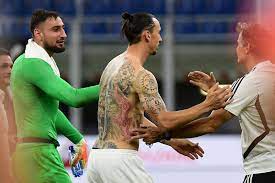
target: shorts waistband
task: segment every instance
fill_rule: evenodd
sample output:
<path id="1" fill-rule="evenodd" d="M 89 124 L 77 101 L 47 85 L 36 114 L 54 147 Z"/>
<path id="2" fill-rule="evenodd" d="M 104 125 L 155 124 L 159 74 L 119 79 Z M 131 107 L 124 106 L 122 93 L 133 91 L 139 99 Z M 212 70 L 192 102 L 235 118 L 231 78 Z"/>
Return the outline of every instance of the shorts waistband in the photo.
<path id="1" fill-rule="evenodd" d="M 103 149 L 93 148 L 92 147 L 91 152 L 100 153 L 111 153 L 126 154 L 130 154 L 137 155 L 138 153 L 138 151 L 130 149 Z"/>

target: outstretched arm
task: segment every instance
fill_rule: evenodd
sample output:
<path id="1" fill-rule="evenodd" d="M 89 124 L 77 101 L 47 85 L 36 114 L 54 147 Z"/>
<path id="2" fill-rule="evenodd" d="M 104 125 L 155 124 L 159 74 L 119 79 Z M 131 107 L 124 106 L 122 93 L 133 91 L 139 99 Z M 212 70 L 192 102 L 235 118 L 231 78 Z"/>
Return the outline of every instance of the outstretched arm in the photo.
<path id="1" fill-rule="evenodd" d="M 186 139 L 172 139 L 168 140 L 161 140 L 160 143 L 170 146 L 172 148 L 180 154 L 181 154 L 188 157 L 193 160 L 200 158 L 198 157 L 203 157 L 204 152 L 202 148 L 197 144 L 199 143 L 194 143 Z M 156 125 L 146 118 L 144 117 L 142 125 L 145 129 L 148 127 L 156 127 Z"/>
<path id="2" fill-rule="evenodd" d="M 99 85 L 83 88 L 78 89 L 74 88 L 68 83 L 56 75 L 48 64 L 42 60 L 35 59 L 31 59 L 23 66 L 25 67 L 24 72 L 24 77 L 32 84 L 37 87 L 50 96 L 70 106 L 77 107 L 83 106 L 85 104 L 94 100 L 97 100 L 99 96 Z"/>
<path id="3" fill-rule="evenodd" d="M 134 84 L 141 103 L 144 110 L 150 117 L 155 124 L 156 121 L 158 127 L 162 126 L 167 129 L 172 129 L 180 125 L 183 125 L 197 118 L 201 115 L 213 109 L 219 108 L 224 106 L 227 104 L 226 100 L 231 96 L 231 92 L 226 88 L 219 88 L 217 84 L 209 90 L 208 94 L 205 101 L 199 104 L 188 109 L 177 111 L 167 111 L 164 103 L 161 97 L 158 92 L 158 87 L 157 82 L 153 74 L 143 68 L 142 70 L 138 72 L 135 83 Z"/>
<path id="4" fill-rule="evenodd" d="M 170 130 L 169 133 L 169 137 L 172 138 L 188 138 L 200 136 L 206 134 L 215 132 L 217 128 L 218 128 L 227 121 L 233 117 L 233 115 L 229 112 L 223 109 L 218 109 L 220 110 L 213 111 L 210 116 L 203 118 L 201 118 L 187 124 L 179 126 L 176 128 Z M 163 133 L 160 129 L 156 127 L 150 126 L 151 127 L 144 128 L 140 128 L 133 131 L 133 134 L 139 134 L 131 138 L 143 138 L 143 141 L 148 144 L 151 144 L 164 138 Z"/>
<path id="5" fill-rule="evenodd" d="M 219 110 L 214 111 L 207 117 L 201 118 L 194 121 L 171 131 L 171 136 L 175 138 L 188 138 L 200 136 L 206 134 L 212 133 L 216 131 L 220 126 L 235 116 L 231 114 L 231 113 L 223 109 L 219 109 Z"/>

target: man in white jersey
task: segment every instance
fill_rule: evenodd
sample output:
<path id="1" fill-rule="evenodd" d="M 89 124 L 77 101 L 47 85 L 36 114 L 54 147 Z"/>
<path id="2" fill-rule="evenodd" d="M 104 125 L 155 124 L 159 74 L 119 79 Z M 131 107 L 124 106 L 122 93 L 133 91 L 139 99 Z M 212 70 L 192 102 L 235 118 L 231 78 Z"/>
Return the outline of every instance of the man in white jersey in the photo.
<path id="1" fill-rule="evenodd" d="M 160 35 L 161 27 L 159 22 L 153 15 L 146 13 L 137 13 L 133 14 L 123 13 L 123 22 L 122 31 L 129 42 L 128 50 L 111 60 L 103 72 L 100 81 L 100 94 L 98 106 L 98 118 L 99 136 L 94 146 L 88 161 L 87 173 L 89 182 L 98 183 L 151 183 L 153 181 L 144 168 L 142 160 L 138 157 L 137 152 L 139 145 L 139 140 L 131 140 L 130 131 L 134 128 L 139 127 L 143 124 L 150 125 L 155 125 L 143 117 L 146 112 L 152 121 L 158 121 L 157 126 L 172 126 L 177 122 L 184 124 L 198 117 L 202 114 L 210 110 L 222 107 L 227 104 L 226 100 L 230 97 L 231 90 L 219 88 L 217 84 L 210 89 L 205 101 L 189 109 L 178 111 L 167 111 L 164 103 L 158 92 L 158 87 L 157 82 L 154 76 L 150 71 L 146 70 L 143 66 L 149 56 L 157 53 L 158 46 L 162 40 Z M 178 152 L 193 159 L 202 156 L 203 151 L 200 147 L 184 139 L 172 139 L 168 140 L 163 140 L 162 143 L 169 145 Z"/>
<path id="2" fill-rule="evenodd" d="M 220 109 L 212 112 L 210 116 L 196 120 L 186 125 L 175 128 L 165 129 L 170 130 L 171 136 L 175 138 L 186 137 L 193 137 L 214 132 L 222 124 L 235 116 L 239 117 L 241 127 L 242 131 L 241 138 L 245 175 L 244 183 L 275 183 L 275 110 L 274 106 L 275 96 L 275 65 L 270 61 L 273 57 L 273 35 L 258 24 L 253 24 L 239 23 L 238 28 L 239 36 L 236 50 L 238 59 L 238 64 L 242 64 L 246 70 L 247 74 L 233 83 L 232 88 L 233 94 L 231 103 L 227 105 L 224 109 Z M 198 71 L 196 71 L 189 74 L 192 83 L 207 91 L 215 82 L 215 78 Z M 152 143 L 156 138 L 158 129 L 151 127 L 145 130 L 143 129 L 134 130 L 140 133 L 139 138 L 143 138 L 148 143 Z"/>

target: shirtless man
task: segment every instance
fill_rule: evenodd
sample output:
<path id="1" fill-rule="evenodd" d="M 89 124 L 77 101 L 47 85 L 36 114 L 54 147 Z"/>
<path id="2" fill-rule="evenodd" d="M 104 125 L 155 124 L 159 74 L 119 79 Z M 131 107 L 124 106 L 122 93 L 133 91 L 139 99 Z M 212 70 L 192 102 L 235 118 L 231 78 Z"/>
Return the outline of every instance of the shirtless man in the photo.
<path id="1" fill-rule="evenodd" d="M 144 68 L 143 66 L 149 55 L 156 55 L 159 44 L 162 40 L 160 33 L 161 29 L 159 21 L 152 14 L 143 13 L 129 14 L 124 12 L 122 31 L 130 43 L 125 52 L 112 59 L 103 72 L 100 82 L 101 89 L 100 93 L 98 111 L 99 136 L 95 144 L 88 161 L 88 178 L 89 182 L 99 183 L 103 182 L 128 183 L 146 183 L 153 182 L 152 178 L 148 175 L 144 169 L 142 160 L 138 157 L 137 152 L 139 145 L 138 140 L 131 140 L 131 129 L 136 128 L 142 125 L 156 125 L 161 128 L 164 126 L 172 126 L 178 122 L 184 123 L 188 122 L 213 109 L 219 108 L 227 103 L 226 101 L 230 96 L 230 92 L 227 88 L 221 89 L 217 84 L 211 88 L 205 101 L 189 109 L 180 111 L 167 111 L 164 102 L 159 94 L 157 82 L 153 74 Z M 182 154 L 189 156 L 202 156 L 203 150 L 198 146 L 186 140 L 172 139 L 170 140 L 163 140 L 162 143 L 169 145 Z M 155 124 L 153 124 L 143 116 L 145 112 Z"/>
<path id="2" fill-rule="evenodd" d="M 0 171 L 0 176 L 2 181 L 9 183 L 13 182 L 12 178 L 11 161 L 11 155 L 14 150 L 15 144 L 16 129 L 15 126 L 14 114 L 13 110 L 11 93 L 9 85 L 10 85 L 10 76 L 11 70 L 13 63 L 9 53 L 7 49 L 0 48 L 0 135 L 1 143 L 0 141 L 1 146 Z"/>

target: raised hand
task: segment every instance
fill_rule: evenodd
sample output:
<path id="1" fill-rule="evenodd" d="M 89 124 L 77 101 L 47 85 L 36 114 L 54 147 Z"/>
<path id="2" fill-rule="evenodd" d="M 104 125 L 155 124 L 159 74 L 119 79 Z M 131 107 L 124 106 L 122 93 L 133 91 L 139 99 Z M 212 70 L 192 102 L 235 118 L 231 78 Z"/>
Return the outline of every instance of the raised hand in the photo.
<path id="1" fill-rule="evenodd" d="M 170 146 L 179 153 L 183 155 L 188 157 L 193 160 L 200 158 L 198 157 L 203 157 L 204 152 L 202 148 L 197 144 L 199 143 L 194 144 L 194 143 L 186 139 L 172 139 L 164 143 Z"/>
<path id="2" fill-rule="evenodd" d="M 190 81 L 190 83 L 199 87 L 203 90 L 207 92 L 216 82 L 215 76 L 214 75 L 212 71 L 209 76 L 208 74 L 207 74 L 203 72 L 199 71 L 193 71 L 188 74 L 188 77 Z"/>

